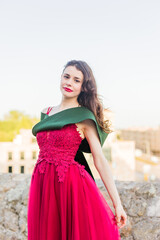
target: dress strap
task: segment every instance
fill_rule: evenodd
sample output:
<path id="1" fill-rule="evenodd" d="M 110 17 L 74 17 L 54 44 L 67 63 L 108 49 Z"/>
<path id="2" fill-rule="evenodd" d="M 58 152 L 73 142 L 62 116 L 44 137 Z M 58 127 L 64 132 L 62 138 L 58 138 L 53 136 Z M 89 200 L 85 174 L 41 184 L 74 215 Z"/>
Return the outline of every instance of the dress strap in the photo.
<path id="1" fill-rule="evenodd" d="M 48 115 L 52 109 L 54 107 L 49 107 L 46 114 Z"/>

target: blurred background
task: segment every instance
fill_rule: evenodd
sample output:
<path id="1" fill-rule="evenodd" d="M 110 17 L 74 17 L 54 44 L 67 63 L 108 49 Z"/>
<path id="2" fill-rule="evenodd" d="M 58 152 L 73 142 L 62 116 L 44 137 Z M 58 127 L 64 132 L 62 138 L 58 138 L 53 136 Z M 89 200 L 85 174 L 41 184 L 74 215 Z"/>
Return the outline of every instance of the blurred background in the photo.
<path id="1" fill-rule="evenodd" d="M 118 180 L 149 181 L 160 180 L 160 112 L 159 108 L 160 98 L 159 90 L 160 86 L 160 1 L 136 1 L 102 1 L 70 1 L 2 1 L 0 5 L 0 26 L 1 30 L 0 45 L 0 101 L 1 105 L 0 118 L 0 172 L 31 174 L 37 159 L 39 150 L 36 139 L 32 134 L 31 129 L 40 119 L 40 113 L 43 108 L 60 104 L 61 99 L 60 84 L 60 77 L 64 66 L 68 61 L 73 59 L 86 61 L 92 69 L 97 83 L 98 92 L 103 98 L 104 106 L 109 109 L 106 115 L 112 122 L 114 131 L 109 134 L 103 146 L 105 156 L 110 165 L 114 178 Z M 85 154 L 87 160 L 95 177 L 100 178 L 94 166 L 91 154 Z"/>

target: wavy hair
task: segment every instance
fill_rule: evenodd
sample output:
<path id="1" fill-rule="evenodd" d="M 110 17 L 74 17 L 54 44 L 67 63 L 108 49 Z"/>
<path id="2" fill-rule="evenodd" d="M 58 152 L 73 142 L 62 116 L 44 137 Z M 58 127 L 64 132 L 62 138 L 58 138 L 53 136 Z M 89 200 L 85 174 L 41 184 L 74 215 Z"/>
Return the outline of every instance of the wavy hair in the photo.
<path id="1" fill-rule="evenodd" d="M 64 67 L 63 72 L 69 66 L 75 66 L 77 70 L 81 71 L 83 75 L 83 77 L 82 90 L 77 99 L 79 104 L 87 108 L 91 111 L 92 111 L 96 118 L 97 122 L 101 128 L 101 129 L 107 133 L 113 132 L 112 131 L 110 128 L 111 124 L 109 119 L 105 120 L 105 118 L 104 113 L 108 111 L 109 110 L 110 112 L 109 108 L 105 108 L 104 109 L 102 100 L 100 96 L 102 96 L 97 93 L 97 85 L 92 70 L 89 66 L 85 61 L 77 60 L 70 60 L 72 61 L 68 61 L 66 65 Z"/>

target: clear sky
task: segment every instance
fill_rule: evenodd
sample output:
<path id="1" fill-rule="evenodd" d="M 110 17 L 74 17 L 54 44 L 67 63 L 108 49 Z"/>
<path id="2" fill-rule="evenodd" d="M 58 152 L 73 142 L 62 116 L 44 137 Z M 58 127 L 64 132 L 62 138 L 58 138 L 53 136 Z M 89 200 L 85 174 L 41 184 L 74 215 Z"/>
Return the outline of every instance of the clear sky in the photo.
<path id="1" fill-rule="evenodd" d="M 160 19 L 160 0 L 138 0 L 130 1 L 126 0 L 114 1 L 103 0 L 59 1 L 21 1 L 1 0 L 0 5 L 0 100 L 1 107 L 0 116 L 1 120 L 5 114 L 12 110 L 18 110 L 30 115 L 39 117 L 41 110 L 45 107 L 57 105 L 61 102 L 61 93 L 59 87 L 61 71 L 66 62 L 73 59 L 86 61 L 92 69 L 97 82 L 98 93 L 102 95 L 105 107 L 109 107 L 115 113 L 115 126 L 122 128 L 133 126 L 156 126 L 160 125 Z"/>

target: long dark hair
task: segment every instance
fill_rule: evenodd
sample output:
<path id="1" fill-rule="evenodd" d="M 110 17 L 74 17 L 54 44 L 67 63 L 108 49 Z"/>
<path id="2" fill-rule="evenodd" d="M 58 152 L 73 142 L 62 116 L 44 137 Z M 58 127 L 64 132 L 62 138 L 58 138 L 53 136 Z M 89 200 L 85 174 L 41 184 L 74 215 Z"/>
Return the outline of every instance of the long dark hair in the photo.
<path id="1" fill-rule="evenodd" d="M 102 129 L 107 133 L 109 133 L 113 131 L 109 128 L 111 124 L 109 119 L 105 120 L 104 113 L 106 111 L 108 111 L 108 108 L 105 108 L 104 109 L 102 100 L 100 96 L 97 92 L 97 85 L 92 71 L 88 64 L 84 61 L 78 60 L 72 60 L 68 62 L 67 63 L 64 67 L 63 72 L 69 66 L 75 66 L 77 70 L 81 71 L 83 75 L 84 79 L 83 78 L 82 90 L 77 99 L 79 104 L 87 108 L 93 112 L 96 118 L 97 122 Z"/>

